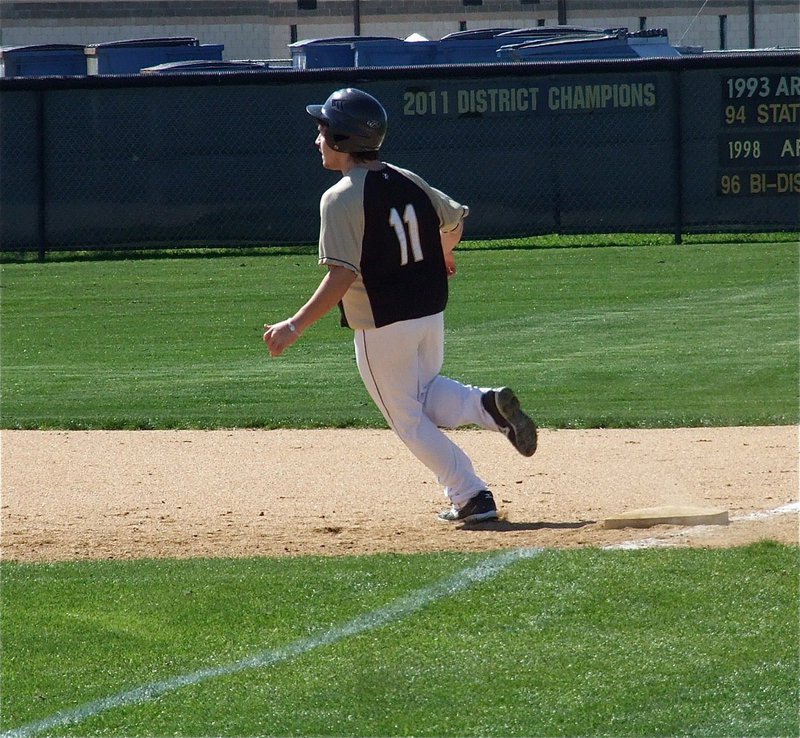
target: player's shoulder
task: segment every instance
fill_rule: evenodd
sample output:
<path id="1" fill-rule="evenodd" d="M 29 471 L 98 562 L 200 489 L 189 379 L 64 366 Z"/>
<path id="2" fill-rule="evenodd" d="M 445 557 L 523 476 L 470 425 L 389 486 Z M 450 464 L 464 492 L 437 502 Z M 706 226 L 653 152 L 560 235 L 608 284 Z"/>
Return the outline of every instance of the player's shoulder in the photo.
<path id="1" fill-rule="evenodd" d="M 451 201 L 450 196 L 433 186 L 421 176 L 410 170 L 390 164 L 386 164 L 389 168 L 399 175 L 405 178 L 428 197 L 431 201 L 436 202 L 442 200 Z M 454 200 L 453 205 L 460 207 Z"/>
<path id="2" fill-rule="evenodd" d="M 428 181 L 418 174 L 410 170 L 391 164 L 385 165 L 398 176 L 405 178 L 406 182 L 410 183 L 410 186 L 425 194 L 432 202 L 442 198 L 450 198 L 442 192 L 431 185 Z"/>
<path id="3" fill-rule="evenodd" d="M 329 207 L 335 205 L 349 202 L 360 198 L 363 191 L 364 183 L 363 178 L 356 172 L 354 177 L 350 172 L 344 176 L 324 192 L 321 199 L 321 203 L 323 207 Z"/>
<path id="4" fill-rule="evenodd" d="M 429 187 L 428 183 L 419 175 L 412 171 L 384 161 L 385 168 L 389 171 L 390 174 L 398 175 L 410 180 L 416 184 L 425 188 Z"/>

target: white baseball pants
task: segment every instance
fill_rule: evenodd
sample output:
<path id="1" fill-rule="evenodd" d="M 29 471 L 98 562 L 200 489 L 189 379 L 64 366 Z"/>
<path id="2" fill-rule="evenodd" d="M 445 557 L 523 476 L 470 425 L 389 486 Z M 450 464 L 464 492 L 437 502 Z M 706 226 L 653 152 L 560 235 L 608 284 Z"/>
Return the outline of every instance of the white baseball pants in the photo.
<path id="1" fill-rule="evenodd" d="M 481 396 L 487 390 L 463 384 L 440 375 L 444 356 L 444 316 L 440 313 L 419 319 L 397 322 L 381 328 L 355 331 L 355 349 L 358 368 L 366 388 L 392 429 L 417 458 L 435 474 L 446 495 L 458 509 L 478 492 L 487 488 L 486 483 L 476 475 L 471 460 L 440 428 L 454 428 L 469 424 L 492 430 L 499 429 L 482 405 Z"/>

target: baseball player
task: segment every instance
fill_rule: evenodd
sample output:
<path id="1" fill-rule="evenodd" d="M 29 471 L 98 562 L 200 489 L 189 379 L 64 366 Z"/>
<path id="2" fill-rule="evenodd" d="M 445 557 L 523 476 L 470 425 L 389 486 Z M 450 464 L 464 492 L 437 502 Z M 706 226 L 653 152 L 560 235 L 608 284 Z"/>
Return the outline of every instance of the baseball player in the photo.
<path id="1" fill-rule="evenodd" d="M 498 518 L 495 501 L 485 482 L 477 476 L 470 458 L 441 430 L 469 424 L 503 432 L 521 455 L 532 456 L 537 446 L 537 428 L 510 388 L 476 388 L 440 375 L 444 350 L 443 312 L 448 299 L 448 277 L 456 272 L 453 251 L 461 238 L 467 209 L 411 172 L 379 160 L 378 156 L 387 128 L 387 114 L 379 101 L 362 90 L 348 88 L 335 91 L 322 105 L 307 105 L 307 112 L 318 122 L 316 143 L 324 168 L 341 173 L 341 179 L 322 195 L 320 206 L 319 262 L 328 269 L 313 295 L 291 318 L 266 326 L 263 338 L 272 357 L 280 356 L 306 329 L 338 305 L 343 325 L 353 329 L 357 366 L 365 386 L 391 428 L 416 457 L 435 474 L 451 505 L 438 516 L 440 520 L 473 523 Z"/>

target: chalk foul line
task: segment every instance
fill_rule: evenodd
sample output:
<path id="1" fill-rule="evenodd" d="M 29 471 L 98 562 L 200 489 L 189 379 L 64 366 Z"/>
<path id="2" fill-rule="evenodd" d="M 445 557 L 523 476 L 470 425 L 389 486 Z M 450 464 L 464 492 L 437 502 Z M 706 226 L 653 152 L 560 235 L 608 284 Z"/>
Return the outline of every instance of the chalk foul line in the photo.
<path id="1" fill-rule="evenodd" d="M 760 520 L 791 513 L 800 512 L 800 502 L 792 502 L 770 510 L 759 511 L 731 518 L 734 522 L 739 521 L 749 521 Z"/>
<path id="2" fill-rule="evenodd" d="M 186 687 L 249 670 L 262 669 L 298 657 L 315 649 L 335 643 L 404 618 L 441 599 L 453 596 L 475 584 L 492 578 L 517 561 L 537 556 L 545 550 L 540 548 L 521 548 L 506 551 L 483 560 L 476 565 L 462 570 L 452 576 L 402 597 L 386 606 L 358 617 L 349 622 L 320 634 L 299 640 L 282 647 L 261 652 L 252 656 L 224 665 L 202 669 L 163 680 L 153 682 L 72 708 L 59 711 L 51 716 L 2 733 L 0 738 L 24 738 L 69 725 L 79 723 L 108 711 L 127 706 L 151 702 L 163 695 Z"/>
<path id="3" fill-rule="evenodd" d="M 443 598 L 453 596 L 475 584 L 494 577 L 516 561 L 537 556 L 543 552 L 543 548 L 522 548 L 509 550 L 488 558 L 443 580 L 409 594 L 384 607 L 353 619 L 349 622 L 318 635 L 298 640 L 283 647 L 265 651 L 228 664 L 199 670 L 167 679 L 153 682 L 72 708 L 60 711 L 49 717 L 0 733 L 0 738 L 26 738 L 61 727 L 82 722 L 105 712 L 127 706 L 151 702 L 163 695 L 186 687 L 249 670 L 262 669 L 293 659 L 318 648 L 335 643 L 404 618 Z M 757 520 L 800 511 L 800 502 L 793 502 L 774 509 L 735 517 L 733 521 Z M 626 549 L 668 546 L 673 545 L 662 538 L 650 538 L 605 546 L 604 549 Z M 686 529 L 682 528 L 665 537 L 679 536 Z"/>

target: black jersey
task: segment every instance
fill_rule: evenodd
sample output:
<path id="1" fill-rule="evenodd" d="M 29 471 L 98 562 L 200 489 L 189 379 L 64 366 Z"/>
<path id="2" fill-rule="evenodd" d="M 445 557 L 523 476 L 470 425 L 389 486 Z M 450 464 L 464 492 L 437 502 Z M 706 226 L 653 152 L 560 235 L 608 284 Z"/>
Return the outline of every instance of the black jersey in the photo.
<path id="1" fill-rule="evenodd" d="M 409 171 L 386 165 L 382 169 L 354 168 L 324 194 L 321 203 L 320 263 L 344 266 L 356 271 L 357 277 L 341 302 L 344 322 L 353 329 L 372 328 L 438 313 L 444 310 L 447 300 L 447 276 L 439 232 L 455 229 L 469 210 Z"/>

